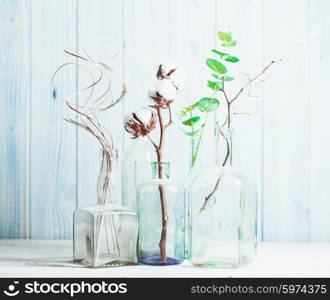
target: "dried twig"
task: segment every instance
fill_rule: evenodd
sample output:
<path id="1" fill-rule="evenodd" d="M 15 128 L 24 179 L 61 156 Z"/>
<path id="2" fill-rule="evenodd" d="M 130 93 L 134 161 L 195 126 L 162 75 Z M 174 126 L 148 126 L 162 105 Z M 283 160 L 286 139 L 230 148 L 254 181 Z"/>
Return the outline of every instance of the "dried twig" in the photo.
<path id="1" fill-rule="evenodd" d="M 222 89 L 220 90 L 223 94 L 225 98 L 227 106 L 227 114 L 226 119 L 222 126 L 217 125 L 219 132 L 226 141 L 226 154 L 222 166 L 227 166 L 231 153 L 231 147 L 230 143 L 231 143 L 230 139 L 231 139 L 230 135 L 231 123 L 232 115 L 235 113 L 232 113 L 232 105 L 245 90 L 251 86 L 253 82 L 254 82 L 264 74 L 274 63 L 280 62 L 283 60 L 282 59 L 274 60 L 270 62 L 267 66 L 263 68 L 261 72 L 256 75 L 252 78 L 248 78 L 248 82 L 242 87 L 237 92 L 230 100 L 225 90 L 224 82 L 224 78 L 222 76 Z M 214 187 L 210 193 L 205 197 L 202 207 L 200 209 L 199 213 L 205 210 L 206 207 L 209 200 L 211 199 L 218 189 L 223 176 L 221 174 L 217 179 Z M 224 134 L 223 131 L 224 126 L 228 127 L 227 128 L 227 134 Z"/>
<path id="2" fill-rule="evenodd" d="M 248 82 L 240 89 L 230 101 L 230 104 L 234 102 L 247 87 L 248 87 L 261 76 L 275 63 L 280 62 L 283 60 L 281 59 L 277 60 L 274 60 L 269 63 L 261 72 L 256 75 L 251 79 L 249 78 Z"/>
<path id="3" fill-rule="evenodd" d="M 122 83 L 122 90 L 118 98 L 109 97 L 111 92 L 111 81 L 108 73 L 113 72 L 111 68 L 105 64 L 96 62 L 86 53 L 87 58 L 64 50 L 68 54 L 74 57 L 77 61 L 63 64 L 55 71 L 51 79 L 52 88 L 54 88 L 54 80 L 59 71 L 70 65 L 83 68 L 89 75 L 92 82 L 86 87 L 76 91 L 74 95 L 78 95 L 89 90 L 89 94 L 83 105 L 76 105 L 67 98 L 62 96 L 57 92 L 58 98 L 65 102 L 68 108 L 76 114 L 77 119 L 64 118 L 64 120 L 74 125 L 83 129 L 95 137 L 100 144 L 103 151 L 101 172 L 106 167 L 105 174 L 100 173 L 99 181 L 102 185 L 102 193 L 99 197 L 99 203 L 105 205 L 111 203 L 111 194 L 109 194 L 109 189 L 111 185 L 113 166 L 113 161 L 116 156 L 112 136 L 104 127 L 97 116 L 99 112 L 108 110 L 122 101 L 127 92 L 126 86 Z M 113 244 L 113 249 L 117 250 L 120 257 L 120 250 L 116 227 L 113 217 L 109 221 Z M 106 82 L 106 89 L 99 97 L 94 97 L 95 89 L 101 82 Z M 98 78 L 95 80 L 90 68 L 94 68 L 99 74 Z M 110 248 L 108 244 L 108 232 L 106 232 L 107 246 L 110 254 Z M 82 60 L 84 64 L 78 63 L 78 60 Z"/>

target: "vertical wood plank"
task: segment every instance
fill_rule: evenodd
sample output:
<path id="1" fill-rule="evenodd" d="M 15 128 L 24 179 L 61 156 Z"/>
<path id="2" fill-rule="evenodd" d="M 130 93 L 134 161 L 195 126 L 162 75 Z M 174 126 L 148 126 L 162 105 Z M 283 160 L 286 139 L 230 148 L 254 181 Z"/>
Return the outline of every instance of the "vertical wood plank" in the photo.
<path id="1" fill-rule="evenodd" d="M 72 212 L 75 206 L 76 190 L 76 174 L 75 170 L 76 156 L 76 139 L 74 126 L 66 123 L 63 119 L 65 115 L 65 105 L 50 90 L 50 79 L 52 74 L 58 66 L 67 61 L 67 56 L 63 54 L 63 48 L 74 52 L 76 48 L 76 2 L 72 0 L 47 1 L 31 0 L 31 63 L 32 67 L 31 78 L 31 202 L 31 238 L 46 238 L 51 239 L 70 238 L 72 234 Z M 74 69 L 72 73 L 63 72 L 59 76 L 59 90 L 74 90 L 76 82 Z"/>
<path id="2" fill-rule="evenodd" d="M 111 77 L 114 97 L 119 95 L 119 88 L 123 79 L 122 56 L 123 38 L 122 25 L 123 27 L 122 14 L 123 1 L 115 1 L 99 0 L 95 1 L 83 0 L 78 2 L 78 30 L 79 34 L 78 51 L 84 57 L 84 50 L 94 59 L 108 64 L 115 71 L 115 75 Z M 97 203 L 96 190 L 96 186 L 100 165 L 100 145 L 93 136 L 79 129 L 78 134 L 78 192 L 79 206 L 91 205 Z M 115 201 L 120 201 L 121 168 L 123 137 L 123 103 L 121 103 L 109 111 L 99 113 L 100 120 L 113 136 L 114 144 L 118 150 L 119 156 L 114 194 Z M 83 75 L 79 71 L 79 80 L 78 84 L 82 85 Z M 83 94 L 79 98 L 79 102 L 84 103 Z M 128 98 L 124 98 L 125 103 Z"/>
<path id="3" fill-rule="evenodd" d="M 29 49 L 30 42 L 29 39 L 29 6 L 28 1 L 7 1 L 1 1 L 0 20 L 1 18 L 0 31 L 0 87 L 0 141 L 0 216 L 0 238 L 19 238 L 28 237 L 29 232 L 25 229 L 28 223 L 25 212 L 28 211 L 29 177 L 28 167 L 29 145 Z"/>
<path id="4" fill-rule="evenodd" d="M 266 63 L 274 58 L 282 58 L 286 61 L 276 66 L 271 71 L 272 80 L 267 81 L 265 85 L 264 128 L 264 169 L 263 173 L 264 177 L 264 240 L 294 241 L 307 241 L 309 234 L 309 182 L 310 160 L 309 141 L 310 135 L 309 96 L 308 37 L 309 33 L 308 20 L 308 0 L 300 1 L 292 0 L 290 1 L 264 1 L 264 47 L 264 59 Z"/>
<path id="5" fill-rule="evenodd" d="M 310 99 L 311 135 L 310 144 L 311 158 L 310 174 L 311 178 L 310 203 L 311 208 L 310 215 L 310 239 L 312 242 L 317 241 L 330 241 L 330 214 L 329 177 L 330 163 L 329 159 L 330 147 L 328 130 L 330 123 L 329 117 L 330 105 L 328 97 L 328 89 L 330 82 L 328 71 L 330 67 L 330 40 L 329 36 L 330 32 L 330 21 L 328 17 L 330 10 L 330 5 L 329 1 L 320 0 L 322 1 L 310 1 L 310 51 L 307 56 L 310 66 L 310 73 L 309 77 L 310 87 L 310 91 L 309 95 Z"/>

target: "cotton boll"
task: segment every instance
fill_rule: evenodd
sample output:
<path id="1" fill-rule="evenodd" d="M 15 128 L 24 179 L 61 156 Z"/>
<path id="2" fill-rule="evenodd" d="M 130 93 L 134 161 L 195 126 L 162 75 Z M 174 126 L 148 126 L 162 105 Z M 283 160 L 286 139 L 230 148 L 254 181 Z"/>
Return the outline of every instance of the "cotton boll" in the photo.
<path id="1" fill-rule="evenodd" d="M 172 80 L 168 79 L 160 80 L 156 87 L 156 91 L 164 98 L 168 100 L 174 100 L 178 92 L 178 88 L 177 87 Z"/>
<path id="2" fill-rule="evenodd" d="M 181 67 L 178 67 L 175 72 L 172 73 L 169 77 L 169 79 L 173 81 L 174 84 L 178 87 L 182 86 L 185 80 L 187 75 L 185 70 Z"/>
<path id="3" fill-rule="evenodd" d="M 157 97 L 158 88 L 156 84 L 151 88 L 149 89 L 148 94 L 148 98 L 150 98 L 153 102 L 153 99 Z"/>
<path id="4" fill-rule="evenodd" d="M 171 71 L 177 69 L 179 66 L 174 62 L 167 60 L 166 61 L 162 61 L 160 65 L 161 70 L 164 77 L 168 75 Z"/>
<path id="5" fill-rule="evenodd" d="M 149 123 L 153 117 L 155 113 L 153 109 L 146 107 L 141 107 L 141 108 L 136 111 L 135 110 L 135 115 L 137 116 L 139 120 L 145 124 L 149 124 Z"/>
<path id="6" fill-rule="evenodd" d="M 144 136 L 150 133 L 150 131 L 154 129 L 156 125 L 157 121 L 156 118 L 156 114 L 154 110 L 150 108 L 146 107 L 143 107 L 132 113 L 127 116 L 126 117 L 124 121 L 124 127 L 127 132 L 131 134 L 133 138 L 137 138 L 141 136 Z"/>
<path id="7" fill-rule="evenodd" d="M 183 68 L 178 66 L 175 62 L 169 61 L 163 61 L 159 66 L 158 72 L 157 74 L 157 78 L 161 80 L 166 79 L 171 79 L 174 83 L 177 86 L 182 85 L 186 77 L 186 73 L 184 69 Z"/>
<path id="8" fill-rule="evenodd" d="M 124 120 L 124 127 L 127 132 L 133 135 L 135 134 L 135 131 L 132 126 L 130 126 L 132 123 L 132 121 L 134 118 L 132 113 L 131 113 L 125 117 Z"/>
<path id="9" fill-rule="evenodd" d="M 173 99 L 165 98 L 165 96 L 173 98 L 171 97 L 174 95 L 171 95 L 173 89 L 172 86 L 176 89 L 176 93 L 177 91 L 176 86 L 171 82 L 169 83 L 171 83 L 170 87 L 168 87 L 167 80 L 161 80 L 153 87 L 149 90 L 148 95 L 148 96 L 151 101 L 153 105 L 150 107 L 165 109 L 169 108 L 169 106 L 174 100 Z"/>

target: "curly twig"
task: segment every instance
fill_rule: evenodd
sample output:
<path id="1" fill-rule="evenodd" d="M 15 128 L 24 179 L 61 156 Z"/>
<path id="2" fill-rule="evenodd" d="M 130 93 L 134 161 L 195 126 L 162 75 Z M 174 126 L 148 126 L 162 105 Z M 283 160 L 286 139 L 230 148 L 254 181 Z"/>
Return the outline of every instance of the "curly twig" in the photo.
<path id="1" fill-rule="evenodd" d="M 81 56 L 65 50 L 64 51 L 68 54 L 85 63 L 72 62 L 66 63 L 60 66 L 53 74 L 51 80 L 52 87 L 54 87 L 54 80 L 59 71 L 68 66 L 73 65 L 77 67 L 82 67 L 90 76 L 92 82 L 86 87 L 75 92 L 74 96 L 79 94 L 83 91 L 90 90 L 89 94 L 83 105 L 77 105 L 62 97 L 58 94 L 60 99 L 65 102 L 68 108 L 78 116 L 77 120 L 65 118 L 64 120 L 74 125 L 83 129 L 94 136 L 101 145 L 103 152 L 102 165 L 101 169 L 102 171 L 105 163 L 106 168 L 106 173 L 104 174 L 100 173 L 99 181 L 103 180 L 102 188 L 103 192 L 99 200 L 101 204 L 108 204 L 110 200 L 108 191 L 111 183 L 113 166 L 113 161 L 115 157 L 113 141 L 111 133 L 105 129 L 99 120 L 97 114 L 99 112 L 108 110 L 122 101 L 127 92 L 126 87 L 123 82 L 121 92 L 118 98 L 110 97 L 111 93 L 111 80 L 109 76 L 109 73 L 113 72 L 111 68 L 105 64 L 96 62 L 85 52 L 87 58 Z M 113 238 L 113 248 L 118 250 L 119 257 L 120 255 L 120 248 L 113 218 L 110 222 L 111 234 Z M 106 84 L 106 89 L 99 97 L 94 97 L 95 89 L 103 80 Z M 93 74 L 89 68 L 92 67 L 100 74 L 95 81 Z M 110 254 L 110 249 L 108 243 L 108 234 L 106 231 L 107 245 Z"/>

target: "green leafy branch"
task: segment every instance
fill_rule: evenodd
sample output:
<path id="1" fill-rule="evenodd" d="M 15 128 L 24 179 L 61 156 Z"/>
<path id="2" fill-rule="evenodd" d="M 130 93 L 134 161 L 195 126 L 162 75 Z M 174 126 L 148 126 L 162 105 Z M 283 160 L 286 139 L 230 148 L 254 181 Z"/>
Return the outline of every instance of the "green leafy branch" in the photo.
<path id="1" fill-rule="evenodd" d="M 181 122 L 188 130 L 184 130 L 185 134 L 191 138 L 191 145 L 192 149 L 191 154 L 191 165 L 194 166 L 196 161 L 197 157 L 201 144 L 202 139 L 204 132 L 205 126 L 206 126 L 209 114 L 211 112 L 218 108 L 219 104 L 219 100 L 215 98 L 204 97 L 192 105 L 185 107 L 180 113 L 180 118 L 188 118 Z M 196 110 L 199 113 L 205 113 L 203 118 L 199 115 L 196 114 Z"/>
<path id="2" fill-rule="evenodd" d="M 273 60 L 257 74 L 254 77 L 248 78 L 248 82 L 245 84 L 231 97 L 228 96 L 225 89 L 225 81 L 231 81 L 225 76 L 218 76 L 219 71 L 225 71 L 225 66 L 220 62 L 216 60 L 211 59 L 207 59 L 206 64 L 213 70 L 218 74 L 213 74 L 215 79 L 221 78 L 220 82 L 211 83 L 212 87 L 216 88 L 219 86 L 219 90 L 224 96 L 227 108 L 226 119 L 224 123 L 220 126 L 218 122 L 217 124 L 219 132 L 226 141 L 226 154 L 222 164 L 222 166 L 226 166 L 228 163 L 228 159 L 230 156 L 230 130 L 232 125 L 231 121 L 232 117 L 232 106 L 234 102 L 238 99 L 243 92 L 247 89 L 263 75 L 274 63 L 282 61 L 282 59 L 277 60 Z M 206 207 L 208 202 L 213 196 L 218 189 L 221 181 L 221 175 L 217 180 L 214 187 L 210 193 L 205 197 L 204 202 L 200 210 L 200 212 L 204 211 Z M 236 41 L 233 41 L 231 35 L 229 36 L 223 32 L 219 32 L 218 35 L 220 40 L 225 41 L 221 45 L 225 47 L 229 47 L 232 45 L 237 45 Z M 216 50 L 211 50 L 215 53 L 222 59 L 229 62 L 238 62 L 239 59 L 226 53 L 220 52 Z M 226 132 L 223 131 L 226 129 Z M 223 74 L 227 72 L 221 73 Z"/>
<path id="3" fill-rule="evenodd" d="M 208 67 L 212 70 L 212 75 L 213 79 L 207 81 L 207 85 L 212 91 L 214 97 L 204 97 L 192 105 L 185 107 L 180 113 L 180 119 L 186 119 L 181 122 L 185 126 L 184 133 L 191 138 L 191 166 L 195 165 L 202 141 L 209 114 L 214 111 L 219 107 L 219 99 L 215 97 L 219 91 L 224 92 L 224 82 L 229 82 L 235 79 L 234 77 L 226 75 L 228 70 L 224 62 L 234 63 L 239 62 L 238 58 L 227 53 L 212 49 L 211 51 L 217 55 L 220 59 L 211 58 L 207 58 L 205 62 Z M 221 46 L 226 48 L 236 46 L 237 41 L 233 39 L 231 32 L 226 32 L 218 31 L 218 37 L 221 43 Z M 205 115 L 203 117 L 199 116 L 201 112 Z"/>
<path id="4" fill-rule="evenodd" d="M 226 101 L 227 109 L 227 114 L 225 122 L 221 126 L 217 123 L 218 130 L 226 142 L 226 154 L 222 166 L 226 166 L 228 162 L 228 158 L 230 157 L 230 144 L 229 140 L 231 137 L 228 133 L 231 128 L 232 108 L 233 103 L 237 100 L 242 93 L 257 80 L 275 63 L 282 61 L 282 59 L 278 60 L 272 60 L 267 66 L 262 69 L 262 71 L 253 77 L 248 79 L 248 82 L 238 90 L 238 91 L 233 97 L 229 98 L 225 90 L 224 81 L 223 79 L 222 83 L 222 87 L 221 91 L 223 94 Z M 210 193 L 205 197 L 203 205 L 200 209 L 200 213 L 205 210 L 208 202 L 212 197 L 218 189 L 221 181 L 222 176 L 218 177 L 214 187 Z M 227 134 L 222 130 L 227 129 Z"/>

